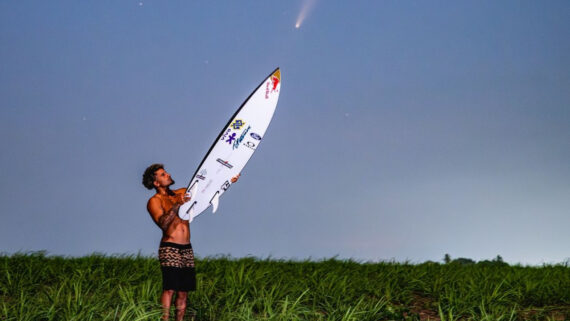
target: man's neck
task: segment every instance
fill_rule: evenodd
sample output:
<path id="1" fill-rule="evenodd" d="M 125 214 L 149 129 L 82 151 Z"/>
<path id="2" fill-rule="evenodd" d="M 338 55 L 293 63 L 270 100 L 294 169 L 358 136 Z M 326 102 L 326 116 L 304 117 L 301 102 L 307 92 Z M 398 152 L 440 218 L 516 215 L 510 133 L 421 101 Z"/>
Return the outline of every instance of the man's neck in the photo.
<path id="1" fill-rule="evenodd" d="M 175 194 L 169 189 L 171 188 L 167 187 L 159 187 L 155 190 L 157 190 L 156 194 L 161 195 L 167 196 Z"/>

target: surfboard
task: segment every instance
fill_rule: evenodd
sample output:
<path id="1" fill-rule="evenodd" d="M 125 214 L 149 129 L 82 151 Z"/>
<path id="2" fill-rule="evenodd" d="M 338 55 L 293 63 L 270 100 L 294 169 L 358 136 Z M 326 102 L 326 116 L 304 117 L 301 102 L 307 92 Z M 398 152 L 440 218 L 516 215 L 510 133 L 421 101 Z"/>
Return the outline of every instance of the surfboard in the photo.
<path id="1" fill-rule="evenodd" d="M 194 174 L 188 185 L 186 192 L 191 199 L 180 207 L 178 214 L 180 218 L 191 221 L 211 206 L 214 214 L 218 209 L 220 198 L 231 186 L 231 179 L 240 173 L 260 144 L 272 119 L 278 101 L 281 85 L 281 74 L 278 67 L 259 85 L 241 105 L 223 128 L 206 154 Z"/>

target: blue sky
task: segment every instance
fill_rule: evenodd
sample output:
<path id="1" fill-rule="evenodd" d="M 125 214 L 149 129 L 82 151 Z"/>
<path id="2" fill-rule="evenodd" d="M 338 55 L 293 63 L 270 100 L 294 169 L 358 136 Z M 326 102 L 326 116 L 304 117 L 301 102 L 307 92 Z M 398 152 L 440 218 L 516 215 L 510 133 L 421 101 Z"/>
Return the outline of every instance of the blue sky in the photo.
<path id="1" fill-rule="evenodd" d="M 180 187 L 185 186 L 219 131 L 255 86 L 278 65 L 282 71 L 282 90 L 276 113 L 262 144 L 245 169 L 241 180 L 222 197 L 217 214 L 203 214 L 191 224 L 192 242 L 198 256 L 229 255 L 304 259 L 334 257 L 364 260 L 441 260 L 444 254 L 481 260 L 501 255 L 507 262 L 528 264 L 557 263 L 570 258 L 570 89 L 570 4 L 566 1 L 467 1 L 463 2 L 345 1 L 317 1 L 298 30 L 294 26 L 304 1 L 140 1 L 5 1 L 0 3 L 0 160 L 2 220 L 0 227 L 0 252 L 46 250 L 51 254 L 82 255 L 94 252 L 155 254 L 161 234 L 146 212 L 146 201 L 152 194 L 139 182 L 146 165 L 163 162 Z"/>

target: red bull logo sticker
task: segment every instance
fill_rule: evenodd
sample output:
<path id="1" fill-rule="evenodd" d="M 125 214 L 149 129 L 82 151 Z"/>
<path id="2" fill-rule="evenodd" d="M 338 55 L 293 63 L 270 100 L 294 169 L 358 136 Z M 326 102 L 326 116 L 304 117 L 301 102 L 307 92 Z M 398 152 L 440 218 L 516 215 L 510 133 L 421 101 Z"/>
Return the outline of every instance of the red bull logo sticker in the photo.
<path id="1" fill-rule="evenodd" d="M 280 82 L 280 72 L 278 69 L 278 71 L 274 73 L 266 84 L 266 89 L 265 98 L 268 99 L 270 94 L 275 92 L 279 92 L 277 88 Z"/>

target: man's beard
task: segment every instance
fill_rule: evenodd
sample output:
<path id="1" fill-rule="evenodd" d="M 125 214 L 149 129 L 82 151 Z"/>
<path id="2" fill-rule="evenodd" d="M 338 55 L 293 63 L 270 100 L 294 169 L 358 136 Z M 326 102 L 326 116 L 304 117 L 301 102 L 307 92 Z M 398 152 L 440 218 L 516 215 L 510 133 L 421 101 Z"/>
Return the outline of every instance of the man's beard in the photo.
<path id="1" fill-rule="evenodd" d="M 175 181 L 171 178 L 170 177 L 171 182 L 168 186 L 167 189 L 167 193 L 172 196 L 176 194 L 172 191 L 171 190 L 169 187 L 175 184 Z"/>

